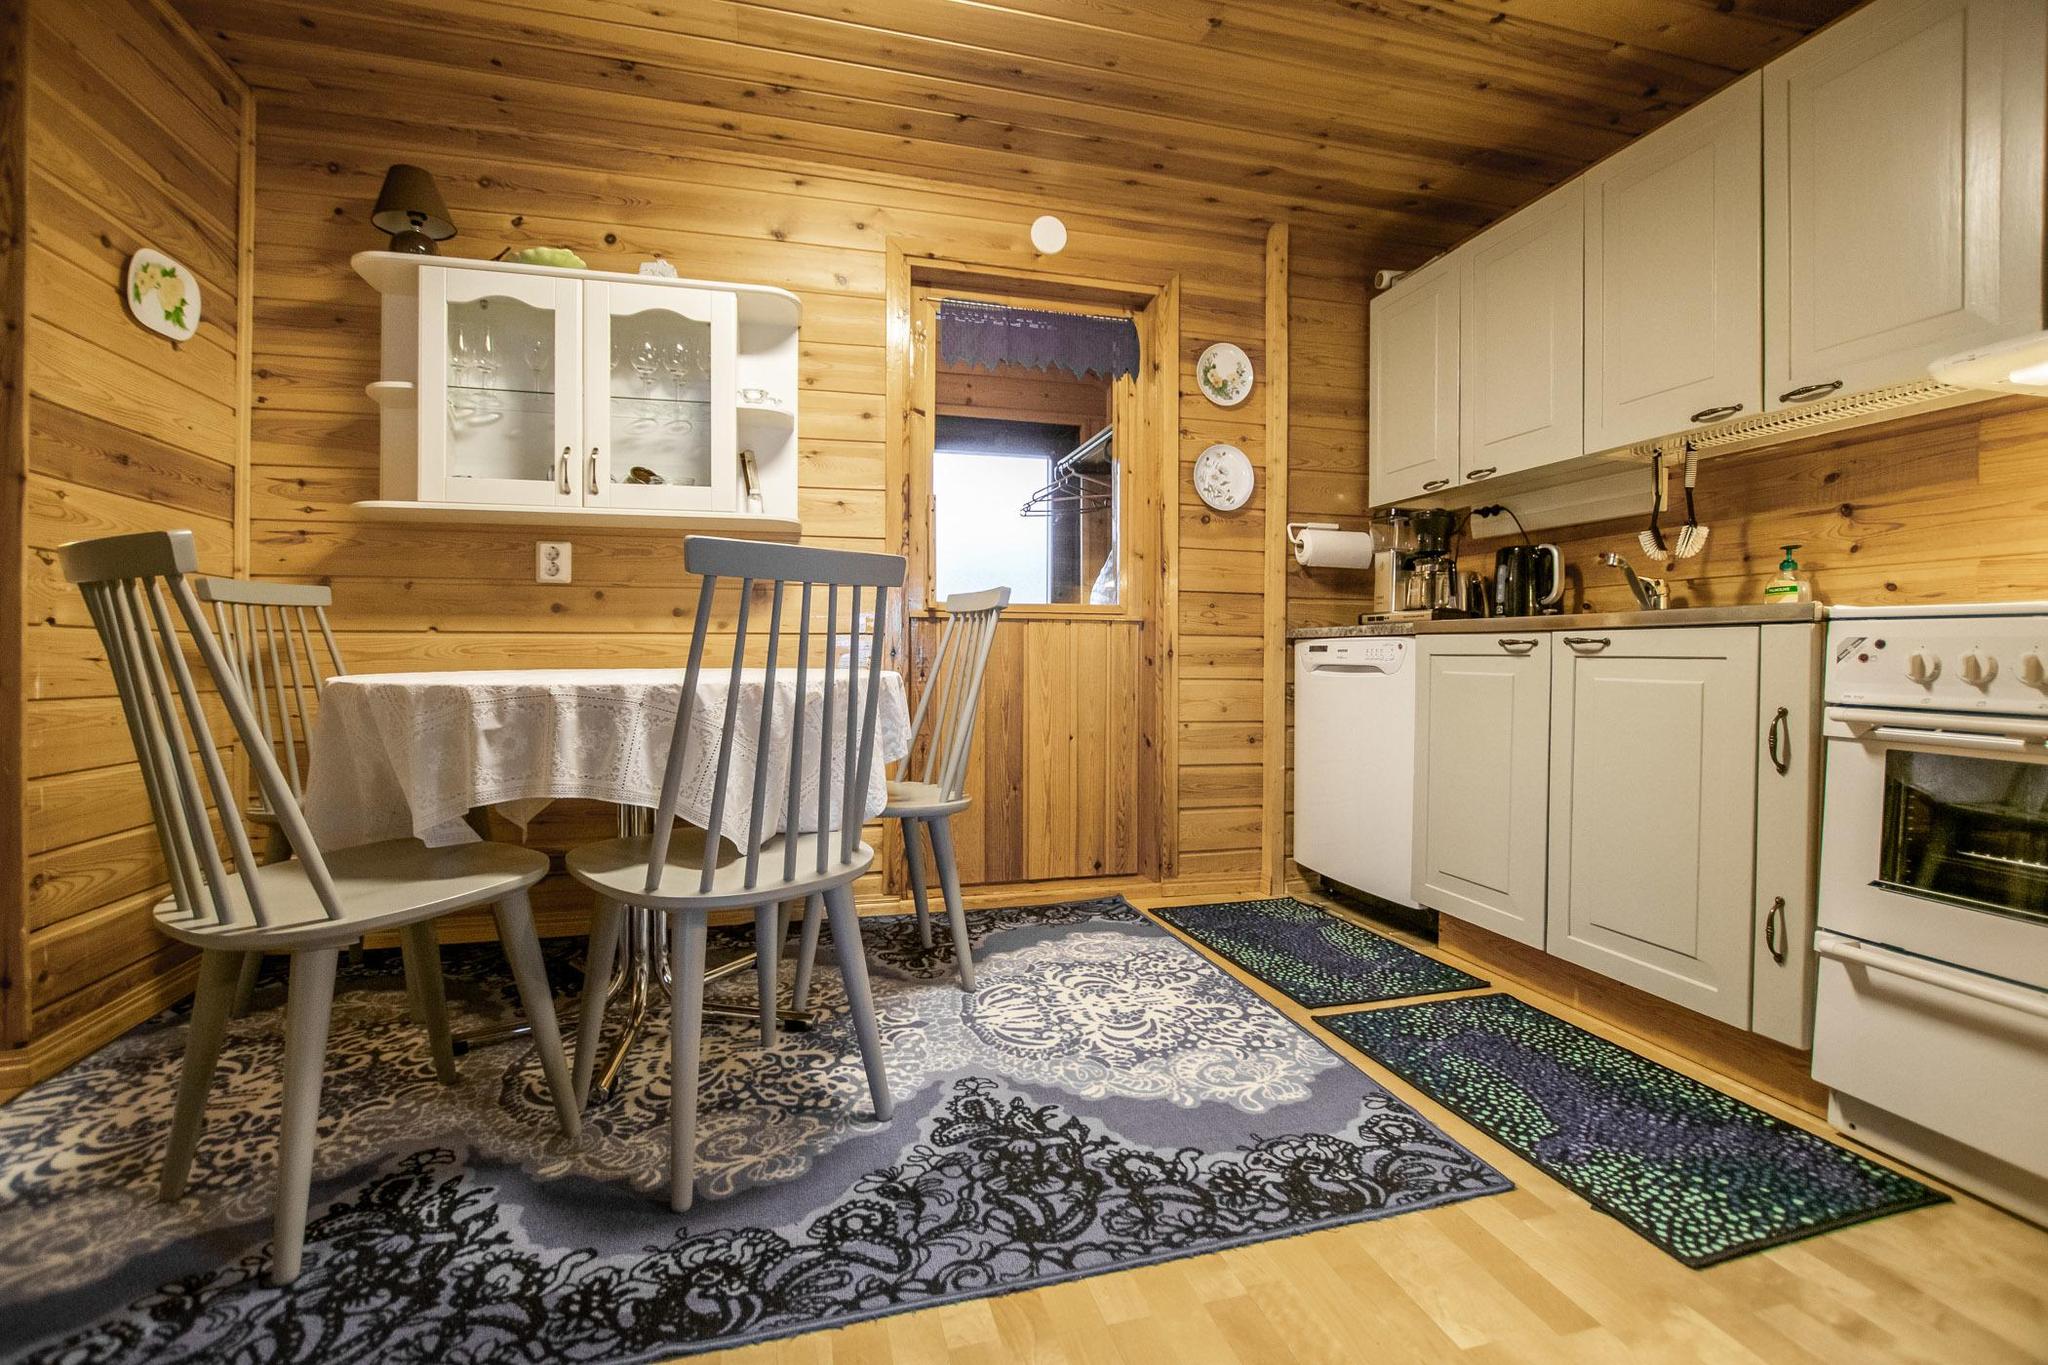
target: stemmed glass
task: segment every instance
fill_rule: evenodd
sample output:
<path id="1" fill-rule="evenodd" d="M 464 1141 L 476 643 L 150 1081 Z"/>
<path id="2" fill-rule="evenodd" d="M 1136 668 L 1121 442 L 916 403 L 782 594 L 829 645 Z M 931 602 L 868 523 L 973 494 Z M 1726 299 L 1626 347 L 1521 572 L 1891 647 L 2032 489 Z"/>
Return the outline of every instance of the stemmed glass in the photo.
<path id="1" fill-rule="evenodd" d="M 701 360 L 697 349 L 688 335 L 679 335 L 665 350 L 663 357 L 664 367 L 670 379 L 673 400 L 667 429 L 678 434 L 687 434 L 695 429 L 685 406 L 685 387 L 701 373 Z"/>

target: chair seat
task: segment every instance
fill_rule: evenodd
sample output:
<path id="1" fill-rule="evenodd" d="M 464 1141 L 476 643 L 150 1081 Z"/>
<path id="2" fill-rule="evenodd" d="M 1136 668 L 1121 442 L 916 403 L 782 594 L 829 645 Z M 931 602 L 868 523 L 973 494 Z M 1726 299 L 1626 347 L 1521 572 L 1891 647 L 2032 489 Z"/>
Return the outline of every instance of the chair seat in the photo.
<path id="1" fill-rule="evenodd" d="M 963 795 L 948 801 L 943 796 L 943 788 L 937 783 L 892 781 L 887 782 L 887 805 L 882 813 L 883 818 L 930 818 L 951 814 L 969 807 L 972 798 Z"/>
<path id="2" fill-rule="evenodd" d="M 231 898 L 229 923 L 216 924 L 210 899 L 200 915 L 190 915 L 168 896 L 154 908 L 159 927 L 171 937 L 205 948 L 276 951 L 331 946 L 352 941 L 373 930 L 404 925 L 464 908 L 493 902 L 542 880 L 548 869 L 548 857 L 537 851 L 489 841 L 431 849 L 415 839 L 404 837 L 326 854 L 342 917 L 329 920 L 302 864 L 296 857 L 256 868 L 256 878 L 271 926 L 258 926 L 250 909 L 242 874 L 230 875 L 225 886 Z"/>
<path id="3" fill-rule="evenodd" d="M 862 841 L 849 861 L 837 861 L 836 832 L 822 836 L 836 843 L 827 850 L 827 871 L 816 872 L 819 834 L 808 833 L 792 836 L 796 847 L 796 877 L 783 879 L 784 849 L 791 838 L 779 835 L 762 842 L 755 886 L 746 887 L 744 854 L 728 841 L 717 841 L 717 859 L 711 891 L 700 891 L 706 840 L 703 830 L 677 825 L 671 839 L 659 888 L 651 892 L 645 889 L 651 850 L 650 835 L 627 836 L 576 848 L 567 855 L 567 870 L 580 882 L 611 900 L 663 909 L 748 907 L 822 892 L 855 880 L 866 872 L 874 860 L 874 850 Z"/>

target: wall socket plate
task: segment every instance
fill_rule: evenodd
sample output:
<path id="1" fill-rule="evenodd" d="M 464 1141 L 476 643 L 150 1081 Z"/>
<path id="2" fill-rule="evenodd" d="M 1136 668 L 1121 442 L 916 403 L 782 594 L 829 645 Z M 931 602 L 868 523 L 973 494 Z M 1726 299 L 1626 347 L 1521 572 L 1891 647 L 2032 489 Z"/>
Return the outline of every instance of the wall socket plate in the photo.
<path id="1" fill-rule="evenodd" d="M 566 584 L 572 582 L 572 545 L 568 542 L 536 542 L 536 582 L 544 584 Z"/>

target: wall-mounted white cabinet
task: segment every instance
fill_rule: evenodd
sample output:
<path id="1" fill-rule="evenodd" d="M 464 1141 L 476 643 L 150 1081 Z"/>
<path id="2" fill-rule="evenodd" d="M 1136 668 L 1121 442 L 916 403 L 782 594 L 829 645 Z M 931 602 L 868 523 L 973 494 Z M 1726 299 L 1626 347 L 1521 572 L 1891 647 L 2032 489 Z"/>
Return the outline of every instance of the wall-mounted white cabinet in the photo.
<path id="1" fill-rule="evenodd" d="M 362 253 L 353 263 L 383 295 L 382 379 L 369 387 L 381 414 L 380 499 L 357 505 L 371 515 L 509 523 L 552 521 L 786 532 L 796 528 L 797 299 L 781 290 L 386 253 Z"/>
<path id="2" fill-rule="evenodd" d="M 1588 171 L 1585 181 L 1585 450 L 1605 450 L 1761 410 L 1762 76 L 1754 73 L 1688 114 L 1641 139 Z"/>
<path id="3" fill-rule="evenodd" d="M 1509 474 L 1579 455 L 1583 450 L 1583 185 L 1575 180 L 1478 236 L 1458 253 L 1464 273 L 1460 343 L 1460 475 L 1466 483 Z"/>
<path id="4" fill-rule="evenodd" d="M 1923 377 L 1929 361 L 1969 346 L 2039 329 L 2042 320 L 2043 74 L 2047 7 L 2038 0 L 1876 0 L 1764 69 L 1767 317 L 1765 383 L 1769 403 L 1781 406 Z"/>
<path id="5" fill-rule="evenodd" d="M 1414 499 L 1455 507 L 1542 488 L 1550 501 L 1582 475 L 1612 474 L 1614 454 L 1697 433 L 1704 450 L 1736 449 L 1901 411 L 1965 402 L 1971 395 L 1930 381 L 1928 362 L 1977 344 L 2023 335 L 2043 326 L 2044 148 L 2048 129 L 2048 7 L 2039 0 L 1873 0 L 1794 50 L 1399 282 L 1371 307 L 1370 503 L 1376 507 Z M 1455 328 L 1436 315 L 1454 294 L 1460 314 Z M 1443 395 L 1456 392 L 1457 421 L 1447 419 Z"/>
<path id="6" fill-rule="evenodd" d="M 1749 1026 L 1753 868 L 1755 808 L 1758 633 L 1756 629 L 1680 628 L 1563 635 L 1553 656 L 1547 952 L 1741 1028 Z"/>
<path id="7" fill-rule="evenodd" d="M 1422 760 L 1418 763 L 1415 886 L 1421 903 L 1534 947 L 1544 947 L 1546 838 L 1548 820 L 1551 636 L 1534 634 L 1518 636 L 1451 635 L 1422 637 L 1418 732 Z"/>
<path id="8" fill-rule="evenodd" d="M 1820 784 L 1817 724 L 1821 626 L 1794 624 L 1635 628 L 1522 634 L 1433 634 L 1420 637 L 1414 893 L 1428 907 L 1688 1008 L 1796 1047 L 1810 1044 L 1815 963 L 1812 951 Z"/>
<path id="9" fill-rule="evenodd" d="M 1369 405 L 1372 435 L 1369 447 L 1369 480 L 1375 501 L 1390 501 L 1436 493 L 1460 481 L 1459 385 L 1462 261 L 1445 256 L 1410 274 L 1370 302 Z"/>

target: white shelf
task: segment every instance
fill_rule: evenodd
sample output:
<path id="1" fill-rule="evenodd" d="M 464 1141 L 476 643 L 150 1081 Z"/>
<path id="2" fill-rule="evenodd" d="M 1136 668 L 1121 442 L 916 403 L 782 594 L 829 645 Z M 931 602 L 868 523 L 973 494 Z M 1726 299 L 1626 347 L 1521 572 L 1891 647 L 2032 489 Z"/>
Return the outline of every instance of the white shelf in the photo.
<path id="1" fill-rule="evenodd" d="M 730 533 L 740 537 L 797 535 L 801 529 L 798 520 L 762 514 L 703 510 L 630 510 L 569 506 L 558 507 L 481 505 L 389 500 L 366 500 L 352 506 L 366 517 L 377 520 L 506 526 L 578 526 L 592 528 L 631 528 Z"/>
<path id="2" fill-rule="evenodd" d="M 794 424 L 795 414 L 789 409 L 777 406 L 740 403 L 735 405 L 735 412 L 741 419 L 766 425 L 778 425 L 785 428 Z"/>
<path id="3" fill-rule="evenodd" d="M 417 388 L 413 381 L 375 381 L 366 385 L 366 394 L 381 408 L 414 406 L 417 401 Z"/>

